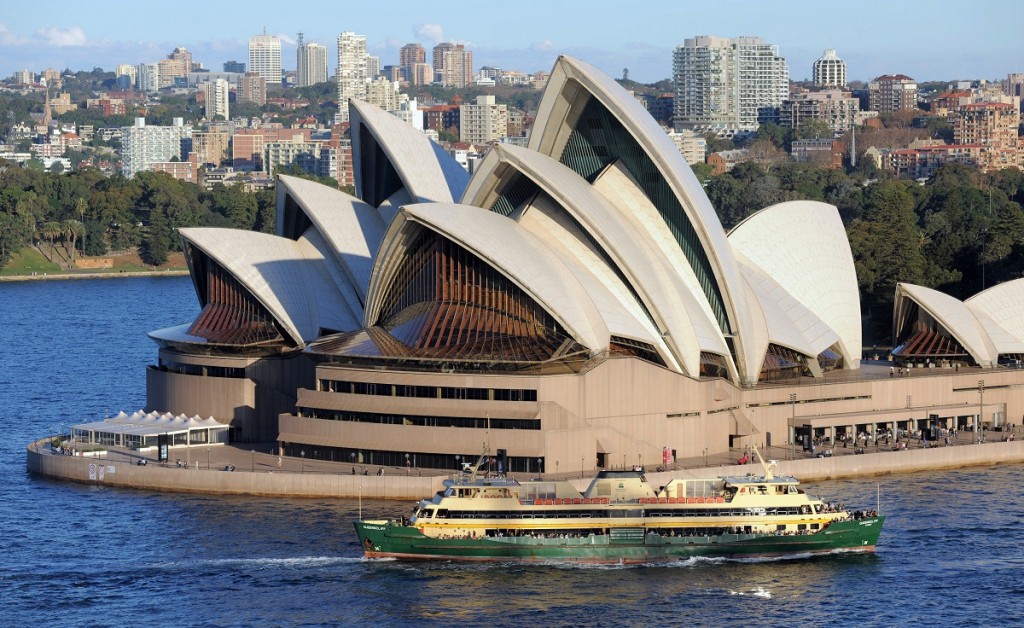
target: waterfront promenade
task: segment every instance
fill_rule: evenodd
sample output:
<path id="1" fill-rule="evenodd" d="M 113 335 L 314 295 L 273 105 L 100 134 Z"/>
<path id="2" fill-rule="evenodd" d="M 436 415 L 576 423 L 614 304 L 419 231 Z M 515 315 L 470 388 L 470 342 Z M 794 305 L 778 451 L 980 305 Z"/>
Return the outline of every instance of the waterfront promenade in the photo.
<path id="1" fill-rule="evenodd" d="M 29 444 L 26 450 L 28 471 L 45 477 L 88 484 L 171 492 L 325 498 L 417 499 L 434 494 L 453 471 L 384 467 L 384 476 L 375 475 L 381 467 L 289 458 L 280 458 L 273 453 L 274 443 L 172 449 L 170 464 L 159 464 L 152 457 L 134 451 L 111 449 L 100 457 L 62 455 L 51 450 L 45 439 Z M 913 440 L 906 451 L 892 451 L 882 446 L 868 446 L 863 454 L 854 454 L 854 448 L 832 450 L 834 455 L 824 459 L 776 446 L 763 454 L 766 459 L 778 459 L 777 474 L 795 476 L 803 482 L 993 465 L 1024 463 L 1024 440 L 1001 441 L 999 432 L 988 432 L 988 442 L 975 444 L 969 434 L 962 434 L 957 445 L 923 448 Z M 651 484 L 663 484 L 673 477 L 704 478 L 762 472 L 759 464 L 736 465 L 743 451 L 733 451 L 713 456 L 678 460 L 673 471 L 647 471 Z M 592 474 L 578 473 L 545 474 L 544 479 L 566 479 L 582 490 L 588 487 Z M 147 465 L 137 464 L 145 457 Z"/>

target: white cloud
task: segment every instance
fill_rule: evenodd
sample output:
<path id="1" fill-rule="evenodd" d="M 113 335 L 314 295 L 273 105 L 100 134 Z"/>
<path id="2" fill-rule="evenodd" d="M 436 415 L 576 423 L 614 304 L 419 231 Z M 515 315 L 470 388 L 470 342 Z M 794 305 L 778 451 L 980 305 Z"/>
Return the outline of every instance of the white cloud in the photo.
<path id="1" fill-rule="evenodd" d="M 415 26 L 414 31 L 417 36 L 424 39 L 435 42 L 440 42 L 444 40 L 443 28 L 440 24 L 423 23 Z"/>
<path id="2" fill-rule="evenodd" d="M 0 23 L 0 45 L 7 46 L 12 46 L 21 45 L 28 42 L 27 41 L 16 34 L 10 31 L 5 24 Z"/>
<path id="3" fill-rule="evenodd" d="M 88 43 L 87 37 L 80 27 L 76 26 L 66 29 L 56 27 L 39 29 L 35 30 L 35 35 L 43 39 L 46 44 L 57 47 L 76 46 L 82 46 Z"/>
<path id="4" fill-rule="evenodd" d="M 547 52 L 551 51 L 555 49 L 555 44 L 550 40 L 544 40 L 540 42 L 536 42 L 530 45 L 530 49 L 536 52 Z"/>
<path id="5" fill-rule="evenodd" d="M 298 41 L 286 34 L 277 34 L 276 36 L 284 43 L 288 45 L 296 45 Z"/>

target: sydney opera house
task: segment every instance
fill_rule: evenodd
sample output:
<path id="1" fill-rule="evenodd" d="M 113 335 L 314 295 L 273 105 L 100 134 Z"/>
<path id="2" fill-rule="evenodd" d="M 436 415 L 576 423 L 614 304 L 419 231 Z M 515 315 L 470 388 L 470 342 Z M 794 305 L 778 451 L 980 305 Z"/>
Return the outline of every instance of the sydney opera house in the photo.
<path id="1" fill-rule="evenodd" d="M 671 140 L 635 98 L 605 74 L 578 60 L 562 56 L 554 66 L 526 148 L 496 144 L 471 176 L 426 136 L 400 119 L 359 101 L 349 103 L 356 196 L 305 179 L 278 177 L 276 235 L 212 228 L 182 229 L 181 237 L 201 310 L 194 321 L 149 334 L 159 346 L 159 362 L 147 371 L 147 410 L 211 416 L 230 426 L 233 441 L 277 442 L 285 455 L 365 464 L 450 469 L 480 453 L 483 443 L 506 451 L 511 471 L 579 472 L 717 453 L 748 443 L 781 447 L 803 432 L 826 436 L 891 429 L 919 429 L 931 424 L 998 424 L 1023 411 L 1019 372 L 997 366 L 1024 353 L 1024 287 L 1011 282 L 963 303 L 917 286 L 901 286 L 897 299 L 895 359 L 916 376 L 892 378 L 887 367 L 862 369 L 861 315 L 853 258 L 837 209 L 821 202 L 793 201 L 761 209 L 727 234 L 702 188 Z"/>

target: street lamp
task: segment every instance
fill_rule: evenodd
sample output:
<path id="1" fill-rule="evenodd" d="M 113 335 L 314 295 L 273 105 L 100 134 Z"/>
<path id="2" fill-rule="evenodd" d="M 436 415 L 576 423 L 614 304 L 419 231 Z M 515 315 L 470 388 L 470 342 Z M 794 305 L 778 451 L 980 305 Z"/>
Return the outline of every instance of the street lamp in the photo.
<path id="1" fill-rule="evenodd" d="M 979 413 L 975 428 L 975 436 L 976 442 L 981 442 L 981 435 L 982 423 L 984 412 L 983 396 L 985 383 L 983 379 L 978 381 L 979 399 Z"/>
<path id="2" fill-rule="evenodd" d="M 789 396 L 789 400 L 791 404 L 791 424 L 789 428 L 790 442 L 790 446 L 788 454 L 788 459 L 793 459 L 793 447 L 795 439 L 795 408 L 796 394 L 792 392 Z"/>
<path id="3" fill-rule="evenodd" d="M 304 460 L 305 454 L 304 449 L 300 451 L 300 456 L 302 460 L 301 463 L 301 468 L 300 473 L 304 473 Z"/>
<path id="4" fill-rule="evenodd" d="M 537 469 L 538 473 L 543 473 L 543 470 L 541 466 L 542 462 L 542 460 L 539 456 L 537 459 Z"/>
<path id="5" fill-rule="evenodd" d="M 708 448 L 706 445 L 703 449 L 704 465 L 705 469 L 707 466 L 707 454 Z"/>
<path id="6" fill-rule="evenodd" d="M 254 463 L 255 451 L 253 448 L 251 451 L 251 471 L 254 472 Z"/>
<path id="7" fill-rule="evenodd" d="M 208 470 L 211 468 L 210 453 L 210 447 L 208 446 L 207 450 L 208 466 L 207 464 Z"/>
<path id="8" fill-rule="evenodd" d="M 556 478 L 559 472 L 559 460 L 556 460 Z"/>
<path id="9" fill-rule="evenodd" d="M 407 475 L 411 475 L 411 473 L 410 454 L 406 452 L 405 457 L 405 461 L 407 469 Z"/>
<path id="10" fill-rule="evenodd" d="M 585 478 L 584 477 L 584 465 L 585 457 L 581 455 L 581 479 Z"/>

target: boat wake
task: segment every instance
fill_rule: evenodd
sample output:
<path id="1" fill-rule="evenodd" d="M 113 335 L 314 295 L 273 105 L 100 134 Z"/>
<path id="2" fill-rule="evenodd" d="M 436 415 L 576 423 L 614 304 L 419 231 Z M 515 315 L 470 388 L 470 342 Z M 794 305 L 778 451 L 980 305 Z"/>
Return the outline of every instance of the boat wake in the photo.
<path id="1" fill-rule="evenodd" d="M 729 590 L 730 595 L 746 596 L 750 596 L 765 599 L 772 599 L 772 593 L 762 587 L 757 587 L 747 591 L 737 591 Z"/>
<path id="2" fill-rule="evenodd" d="M 213 569 L 243 569 L 249 571 L 264 569 L 294 569 L 317 568 L 345 564 L 353 564 L 364 562 L 366 558 L 358 557 L 307 556 L 303 557 L 274 558 L 268 557 L 246 558 L 204 559 L 193 561 L 181 561 L 151 565 L 150 568 L 157 569 L 178 570 L 184 568 L 203 567 Z"/>

